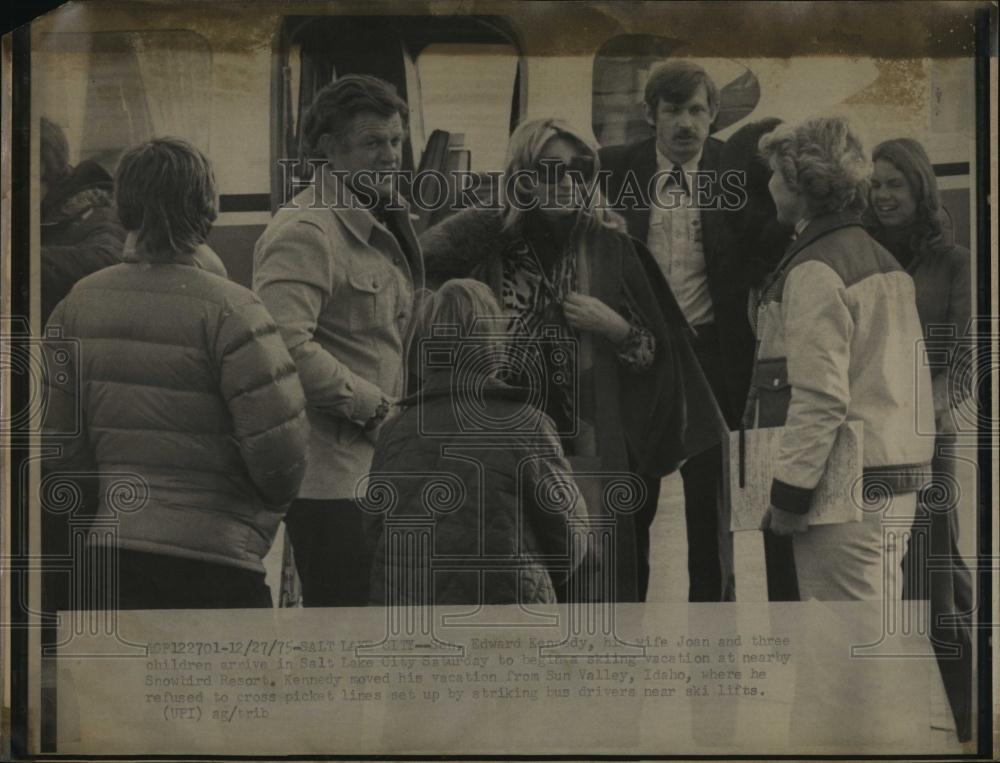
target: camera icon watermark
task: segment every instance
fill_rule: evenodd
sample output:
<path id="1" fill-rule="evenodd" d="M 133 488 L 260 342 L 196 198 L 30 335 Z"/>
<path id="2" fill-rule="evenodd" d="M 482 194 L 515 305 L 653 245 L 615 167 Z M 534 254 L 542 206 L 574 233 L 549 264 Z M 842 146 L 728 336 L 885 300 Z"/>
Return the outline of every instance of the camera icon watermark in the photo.
<path id="1" fill-rule="evenodd" d="M 941 542 L 940 529 L 950 524 L 949 514 L 956 511 L 962 496 L 961 482 L 949 473 L 938 471 L 917 490 L 905 471 L 889 471 L 859 479 L 852 490 L 863 502 L 864 522 L 870 523 L 880 536 L 881 574 L 880 578 L 881 632 L 870 642 L 850 645 L 852 658 L 968 660 L 970 633 L 977 627 L 982 627 L 973 594 L 972 581 L 992 574 L 996 567 L 995 559 L 961 555 Z M 894 512 L 894 504 L 912 502 L 916 510 Z M 944 589 L 948 596 L 939 596 Z"/>
<path id="2" fill-rule="evenodd" d="M 31 548 L 25 531 L 11 541 L 11 555 L 0 558 L 1 573 L 10 575 L 12 592 L 11 611 L 26 616 L 23 622 L 0 623 L 0 626 L 33 629 L 54 629 L 56 636 L 43 644 L 43 657 L 131 657 L 144 655 L 143 646 L 121 636 L 116 605 L 120 588 L 119 559 L 122 520 L 147 508 L 151 486 L 141 474 L 122 471 L 77 471 L 45 463 L 58 452 L 48 448 L 22 462 L 17 476 L 21 492 L 36 494 L 40 509 L 41 553 Z M 80 644 L 96 637 L 102 642 L 99 654 Z M 39 585 L 41 608 L 35 606 L 28 591 Z M 31 487 L 33 470 L 41 466 L 37 492 Z"/>
<path id="3" fill-rule="evenodd" d="M 356 498 L 371 522 L 381 523 L 372 583 L 373 598 L 385 605 L 385 631 L 381 640 L 357 647 L 356 656 L 438 656 L 448 653 L 464 654 L 460 633 L 477 628 L 531 631 L 540 628 L 558 629 L 560 637 L 539 643 L 540 656 L 643 654 L 643 648 L 620 637 L 617 632 L 619 522 L 643 506 L 646 485 L 631 473 L 540 471 L 540 464 L 553 454 L 537 453 L 518 462 L 514 492 L 523 498 L 500 543 L 489 542 L 487 529 L 497 520 L 496 487 L 485 477 L 490 470 L 468 445 L 445 449 L 457 459 L 475 467 L 476 477 L 446 472 L 382 472 L 369 474 L 356 488 Z M 546 610 L 534 605 L 540 580 L 562 581 L 564 610 Z M 497 592 L 513 606 L 485 608 Z M 479 538 L 475 543 L 455 545 L 458 537 Z M 538 535 L 539 525 L 549 525 L 543 541 Z M 438 610 L 442 599 L 451 605 L 446 612 Z M 542 597 L 554 603 L 555 590 Z M 591 497 L 593 509 L 583 499 L 584 493 Z"/>
<path id="4" fill-rule="evenodd" d="M 6 323 L 0 329 L 0 361 L 13 389 L 23 388 L 23 394 L 13 396 L 11 408 L 0 411 L 0 437 L 8 437 L 13 441 L 22 441 L 46 428 L 46 435 L 59 438 L 74 437 L 80 433 L 83 420 L 79 404 L 80 374 L 80 344 L 78 340 L 64 336 L 60 326 L 47 327 L 43 336 L 33 336 L 26 321 L 14 320 Z M 49 416 L 54 411 L 58 416 Z"/>
<path id="5" fill-rule="evenodd" d="M 418 429 L 423 436 L 480 436 L 520 438 L 541 433 L 547 411 L 559 410 L 559 415 L 549 417 L 557 436 L 564 438 L 577 436 L 579 426 L 579 362 L 578 341 L 555 325 L 542 326 L 530 337 L 520 318 L 495 317 L 475 320 L 468 332 L 456 324 L 438 324 L 432 327 L 430 336 L 421 339 L 418 346 L 419 372 L 422 378 L 443 370 L 450 375 L 452 408 L 458 432 L 450 426 L 443 430 L 421 410 Z M 504 414 L 499 418 L 487 403 L 487 391 L 495 380 L 503 381 L 515 389 L 520 405 L 504 408 Z"/>
<path id="6" fill-rule="evenodd" d="M 992 379 L 1000 368 L 1000 360 L 992 351 L 992 343 L 996 341 L 997 333 L 987 318 L 972 318 L 963 326 L 947 323 L 928 325 L 925 338 L 920 341 L 916 381 L 917 387 L 926 382 L 925 369 L 929 368 L 931 373 L 931 391 L 936 410 L 946 410 L 947 421 L 937 420 L 932 428 L 918 416 L 916 422 L 917 434 L 933 436 L 943 430 L 958 434 L 975 434 L 985 430 L 994 433 L 1000 430 L 996 419 L 980 409 L 980 400 L 990 399 Z"/>

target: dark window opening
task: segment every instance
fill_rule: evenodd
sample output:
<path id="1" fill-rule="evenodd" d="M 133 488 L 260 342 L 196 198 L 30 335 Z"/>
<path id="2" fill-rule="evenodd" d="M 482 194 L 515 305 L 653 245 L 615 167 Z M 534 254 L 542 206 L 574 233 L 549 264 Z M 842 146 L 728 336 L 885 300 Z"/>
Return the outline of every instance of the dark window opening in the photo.
<path id="1" fill-rule="evenodd" d="M 403 150 L 403 170 L 415 170 L 431 161 L 440 172 L 459 166 L 475 170 L 496 169 L 512 125 L 520 119 L 520 51 L 509 25 L 501 17 L 479 16 L 328 16 L 324 17 L 288 17 L 284 21 L 281 76 L 278 85 L 278 158 L 299 160 L 294 180 L 308 180 L 308 148 L 303 142 L 302 123 L 316 93 L 327 84 L 346 74 L 370 74 L 390 82 L 410 107 L 408 137 Z M 281 188 L 281 172 L 275 172 L 272 203 L 276 203 L 288 189 Z"/>

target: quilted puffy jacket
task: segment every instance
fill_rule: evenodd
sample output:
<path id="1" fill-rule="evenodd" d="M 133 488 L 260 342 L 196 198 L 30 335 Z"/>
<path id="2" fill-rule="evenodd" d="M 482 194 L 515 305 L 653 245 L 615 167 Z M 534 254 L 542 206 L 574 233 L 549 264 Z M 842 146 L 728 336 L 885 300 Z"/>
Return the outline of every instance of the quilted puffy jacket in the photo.
<path id="1" fill-rule="evenodd" d="M 308 437 L 304 397 L 296 369 L 269 314 L 252 291 L 199 268 L 193 255 L 167 263 L 128 261 L 83 278 L 53 312 L 48 328 L 61 327 L 64 340 L 45 342 L 50 368 L 70 371 L 46 374 L 48 401 L 45 422 L 47 441 L 62 444 L 59 469 L 100 475 L 99 516 L 114 521 L 119 547 L 242 567 L 260 572 L 287 504 L 296 496 L 305 467 Z M 69 339 L 76 345 L 67 362 L 57 355 Z"/>
<path id="2" fill-rule="evenodd" d="M 375 449 L 368 490 L 368 537 L 375 549 L 371 583 L 372 604 L 429 604 L 418 581 L 426 574 L 433 579 L 433 604 L 462 604 L 555 603 L 554 583 L 562 583 L 581 561 L 580 554 L 570 554 L 570 524 L 586 514 L 586 505 L 575 485 L 550 418 L 526 404 L 526 392 L 493 379 L 454 391 L 449 373 L 433 373 L 422 391 L 403 402 L 407 410 L 384 426 Z M 421 558 L 406 551 L 407 536 L 430 533 L 429 556 Z M 397 581 L 401 591 L 387 592 L 387 580 Z M 533 421 L 531 426 L 512 428 L 510 421 Z"/>

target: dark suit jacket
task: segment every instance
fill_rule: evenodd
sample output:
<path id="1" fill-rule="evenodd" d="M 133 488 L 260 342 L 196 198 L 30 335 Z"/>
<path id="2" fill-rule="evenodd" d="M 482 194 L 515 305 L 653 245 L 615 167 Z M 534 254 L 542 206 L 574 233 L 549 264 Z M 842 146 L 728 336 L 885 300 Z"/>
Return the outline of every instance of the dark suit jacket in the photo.
<path id="1" fill-rule="evenodd" d="M 741 275 L 745 269 L 733 267 L 732 257 L 740 255 L 726 250 L 723 232 L 725 209 L 703 208 L 701 214 L 703 245 L 708 283 L 720 339 L 720 351 L 728 399 L 718 401 L 731 427 L 737 425 L 747 394 L 753 362 L 755 343 L 747 313 L 748 285 Z M 610 171 L 609 198 L 617 211 L 625 218 L 630 235 L 645 245 L 649 229 L 649 196 L 651 180 L 658 169 L 654 137 L 636 143 L 600 149 L 599 156 L 601 169 Z M 705 144 L 698 170 L 719 173 L 722 142 L 710 136 Z M 639 203 L 626 194 L 621 204 L 614 204 L 622 193 L 629 172 L 633 179 L 628 184 L 638 192 Z M 723 198 L 717 176 L 708 188 L 712 203 Z"/>

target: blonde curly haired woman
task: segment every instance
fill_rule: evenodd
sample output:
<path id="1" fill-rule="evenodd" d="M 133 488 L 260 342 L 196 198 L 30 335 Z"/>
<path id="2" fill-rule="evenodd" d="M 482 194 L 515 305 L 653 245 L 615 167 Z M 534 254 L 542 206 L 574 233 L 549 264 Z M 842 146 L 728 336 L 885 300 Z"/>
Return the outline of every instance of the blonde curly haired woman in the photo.
<path id="1" fill-rule="evenodd" d="M 773 172 L 769 187 L 781 222 L 795 227 L 796 237 L 762 291 L 757 312 L 758 351 L 746 422 L 750 426 L 784 426 L 771 491 L 771 505 L 761 526 L 771 540 L 791 537 L 793 562 L 780 570 L 773 557 L 768 560 L 769 592 L 772 598 L 861 599 L 900 598 L 900 560 L 905 552 L 905 533 L 882 532 L 887 523 L 908 529 L 914 515 L 916 495 L 929 479 L 933 438 L 934 417 L 927 366 L 922 357 L 921 332 L 912 280 L 892 255 L 865 232 L 860 216 L 866 204 L 871 163 L 847 120 L 835 117 L 811 119 L 798 126 L 782 126 L 762 138 L 759 146 Z M 863 521 L 809 526 L 809 512 L 815 488 L 823 474 L 839 427 L 848 419 L 863 422 L 864 493 Z"/>

